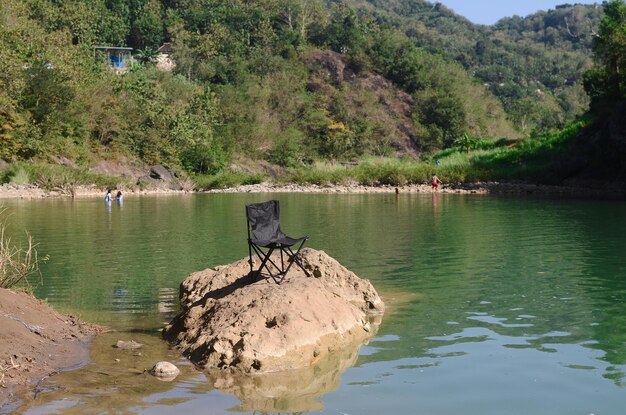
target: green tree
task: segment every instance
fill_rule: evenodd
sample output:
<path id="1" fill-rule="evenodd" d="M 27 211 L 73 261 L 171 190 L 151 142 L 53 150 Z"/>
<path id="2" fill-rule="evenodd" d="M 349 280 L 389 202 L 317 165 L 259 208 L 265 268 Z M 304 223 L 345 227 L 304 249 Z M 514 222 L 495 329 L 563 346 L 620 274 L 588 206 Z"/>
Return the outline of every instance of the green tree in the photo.
<path id="1" fill-rule="evenodd" d="M 626 78 L 626 5 L 623 0 L 611 0 L 604 3 L 605 16 L 601 22 L 598 35 L 595 39 L 593 48 L 595 58 L 602 67 L 588 73 L 585 78 L 586 89 L 594 99 L 600 97 L 607 100 L 619 100 L 623 98 Z"/>
<path id="2" fill-rule="evenodd" d="M 171 124 L 172 138 L 179 149 L 179 157 L 180 163 L 186 170 L 198 173 L 207 173 L 214 174 L 219 172 L 227 165 L 229 158 L 228 147 L 218 140 L 215 134 L 215 128 L 219 122 L 219 106 L 216 96 L 209 88 L 205 88 L 203 92 L 192 99 L 187 108 L 176 116 Z"/>
<path id="3" fill-rule="evenodd" d="M 148 49 L 156 50 L 160 47 L 164 36 L 164 29 L 162 19 L 163 12 L 160 0 L 147 0 L 136 19 L 132 24 L 129 43 L 134 48 L 143 50 Z"/>
<path id="4" fill-rule="evenodd" d="M 21 145 L 18 135 L 19 131 L 23 124 L 20 114 L 16 111 L 15 104 L 11 99 L 0 90 L 0 159 L 10 160 L 16 157 L 20 151 Z"/>

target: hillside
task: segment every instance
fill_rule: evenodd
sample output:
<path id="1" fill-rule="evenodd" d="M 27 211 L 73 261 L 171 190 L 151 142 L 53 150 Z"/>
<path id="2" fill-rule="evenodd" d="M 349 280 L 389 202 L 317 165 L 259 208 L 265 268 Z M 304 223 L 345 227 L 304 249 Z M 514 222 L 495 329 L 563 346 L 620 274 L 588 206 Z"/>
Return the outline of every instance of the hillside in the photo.
<path id="1" fill-rule="evenodd" d="M 364 13 L 373 14 L 377 20 L 396 27 L 404 33 L 418 46 L 457 62 L 486 85 L 493 94 L 499 98 L 511 119 L 520 130 L 525 133 L 560 127 L 584 113 L 588 108 L 589 101 L 582 85 L 582 74 L 592 66 L 592 43 L 604 11 L 600 5 L 565 4 L 547 11 L 543 11 L 524 17 L 516 16 L 502 19 L 493 26 L 477 25 L 454 13 L 441 4 L 418 0 L 360 0 L 355 2 Z"/>
<path id="2" fill-rule="evenodd" d="M 0 157 L 7 159 L 67 159 L 70 164 L 89 165 L 93 159 L 122 156 L 137 157 L 146 162 L 179 166 L 191 172 L 217 172 L 224 168 L 235 154 L 264 159 L 285 166 L 305 164 L 318 159 L 348 160 L 368 155 L 415 156 L 423 151 L 448 146 L 463 133 L 482 136 L 516 135 L 498 101 L 458 65 L 414 46 L 401 32 L 357 15 L 347 4 L 338 4 L 326 11 L 319 2 L 286 9 L 270 2 L 235 2 L 227 7 L 221 1 L 191 0 L 184 2 L 151 0 L 135 2 L 130 8 L 118 1 L 43 1 L 9 0 L 3 2 L 0 44 L 0 95 L 4 145 Z M 129 46 L 139 50 L 135 57 L 142 60 L 123 73 L 112 71 L 105 60 L 94 61 L 94 45 Z M 324 54 L 351 73 L 352 80 L 320 77 L 315 56 Z M 151 50 L 169 40 L 175 72 L 162 72 L 150 63 Z M 392 112 L 408 104 L 396 116 Z"/>
<path id="3" fill-rule="evenodd" d="M 440 5 L 418 0 L 286 1 L 140 0 L 129 3 L 121 0 L 4 0 L 0 18 L 0 160 L 62 164 L 84 172 L 109 171 L 98 166 L 117 164 L 162 164 L 190 175 L 216 175 L 233 169 L 260 172 L 251 166 L 266 166 L 265 171 L 305 167 L 321 162 L 353 162 L 373 157 L 420 159 L 468 140 L 515 139 L 564 125 L 582 114 L 590 103 L 580 80 L 591 63 L 591 34 L 595 32 L 603 10 L 592 6 L 563 6 L 523 18 L 504 19 L 493 26 L 475 25 Z M 110 66 L 120 64 L 119 58 L 105 55 L 110 46 L 133 48 L 134 60 L 121 70 Z M 166 43 L 172 64 L 168 71 L 156 67 L 156 49 Z"/>

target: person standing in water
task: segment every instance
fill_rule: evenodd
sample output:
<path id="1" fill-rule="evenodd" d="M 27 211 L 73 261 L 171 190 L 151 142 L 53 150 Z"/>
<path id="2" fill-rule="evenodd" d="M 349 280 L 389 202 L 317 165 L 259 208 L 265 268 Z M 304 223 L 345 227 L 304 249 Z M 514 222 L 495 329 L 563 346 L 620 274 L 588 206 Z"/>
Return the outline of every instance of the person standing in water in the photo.
<path id="1" fill-rule="evenodd" d="M 433 191 L 437 191 L 439 186 L 441 183 L 440 179 L 438 178 L 436 174 L 433 174 L 432 179 L 432 187 Z"/>
<path id="2" fill-rule="evenodd" d="M 116 196 L 116 200 L 118 204 L 121 203 L 122 203 L 123 199 L 122 192 L 120 191 L 118 191 Z"/>
<path id="3" fill-rule="evenodd" d="M 104 199 L 105 203 L 110 203 L 111 201 L 111 190 L 109 189 L 107 189 L 107 192 Z"/>

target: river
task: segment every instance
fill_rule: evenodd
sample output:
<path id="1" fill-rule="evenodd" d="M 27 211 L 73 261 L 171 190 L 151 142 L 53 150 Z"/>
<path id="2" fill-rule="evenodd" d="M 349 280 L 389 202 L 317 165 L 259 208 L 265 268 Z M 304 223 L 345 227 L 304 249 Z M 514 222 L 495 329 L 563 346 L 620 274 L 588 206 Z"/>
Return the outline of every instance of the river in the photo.
<path id="1" fill-rule="evenodd" d="M 121 205 L 94 198 L 2 201 L 10 213 L 9 231 L 18 242 L 27 229 L 38 244 L 39 257 L 49 257 L 42 265 L 43 284 L 34 292 L 60 311 L 77 315 L 116 330 L 97 337 L 91 348 L 91 362 L 81 368 L 52 377 L 40 385 L 36 397 L 18 410 L 24 414 L 128 413 L 133 414 L 313 413 L 326 414 L 551 414 L 622 414 L 626 399 L 626 202 L 547 198 L 438 194 L 192 194 L 188 195 L 127 196 Z M 280 199 L 282 228 L 290 235 L 310 234 L 308 246 L 323 250 L 375 286 L 388 307 L 376 336 L 358 350 L 348 352 L 299 382 L 281 375 L 266 383 L 231 383 L 198 371 L 160 339 L 159 331 L 178 311 L 178 285 L 189 273 L 240 259 L 247 255 L 245 204 L 274 198 Z M 160 382 L 143 372 L 158 360 L 171 360 L 183 369 L 175 382 Z M 125 353 L 111 347 L 118 340 L 138 340 L 146 345 L 142 351 Z"/>

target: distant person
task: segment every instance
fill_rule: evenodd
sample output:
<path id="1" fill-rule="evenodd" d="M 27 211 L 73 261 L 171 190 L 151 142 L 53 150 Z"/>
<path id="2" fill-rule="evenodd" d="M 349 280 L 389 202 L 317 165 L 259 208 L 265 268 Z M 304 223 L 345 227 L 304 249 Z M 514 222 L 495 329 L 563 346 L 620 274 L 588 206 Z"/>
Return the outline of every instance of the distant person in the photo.
<path id="1" fill-rule="evenodd" d="M 111 201 L 111 191 L 112 190 L 108 189 L 104 199 L 105 203 L 110 203 Z"/>
<path id="2" fill-rule="evenodd" d="M 438 178 L 436 174 L 433 174 L 432 179 L 432 189 L 435 191 L 437 191 L 440 184 L 441 184 L 441 180 Z"/>
<path id="3" fill-rule="evenodd" d="M 123 200 L 122 192 L 120 191 L 118 191 L 116 197 L 116 201 L 119 203 L 121 203 Z"/>

